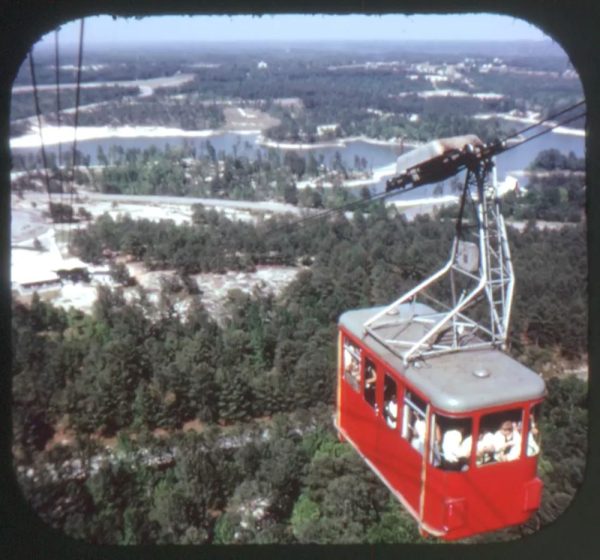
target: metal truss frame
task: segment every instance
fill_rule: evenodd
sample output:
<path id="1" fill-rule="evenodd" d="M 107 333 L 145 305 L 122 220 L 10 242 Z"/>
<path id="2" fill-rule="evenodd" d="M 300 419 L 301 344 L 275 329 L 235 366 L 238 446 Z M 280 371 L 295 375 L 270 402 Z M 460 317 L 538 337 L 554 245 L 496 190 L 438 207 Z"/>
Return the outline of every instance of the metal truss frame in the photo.
<path id="1" fill-rule="evenodd" d="M 498 347 L 505 350 L 513 296 L 514 278 L 504 220 L 500 212 L 495 166 L 491 156 L 476 159 L 467 169 L 456 228 L 456 233 L 448 261 L 442 268 L 364 323 L 364 330 L 401 358 L 406 364 L 432 356 L 467 349 Z M 428 293 L 428 289 L 444 281 L 449 282 L 450 302 L 445 303 Z M 466 224 L 465 211 L 467 203 L 474 209 L 474 224 Z M 418 313 L 414 304 L 420 300 L 428 305 L 429 312 Z"/>

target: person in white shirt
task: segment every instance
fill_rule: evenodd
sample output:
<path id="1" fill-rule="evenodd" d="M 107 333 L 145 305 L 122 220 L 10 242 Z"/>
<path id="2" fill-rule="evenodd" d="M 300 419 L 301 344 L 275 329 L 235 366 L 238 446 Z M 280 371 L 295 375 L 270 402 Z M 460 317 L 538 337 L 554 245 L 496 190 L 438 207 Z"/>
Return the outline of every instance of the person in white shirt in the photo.
<path id="1" fill-rule="evenodd" d="M 530 425 L 527 443 L 527 456 L 533 456 L 538 454 L 540 450 L 539 442 L 538 444 L 537 440 L 539 431 L 534 421 L 533 417 L 530 417 Z"/>
<path id="2" fill-rule="evenodd" d="M 424 450 L 425 436 L 425 429 L 426 427 L 425 420 L 415 414 L 416 418 L 412 427 L 412 436 L 411 443 L 412 447 L 422 454 Z"/>
<path id="3" fill-rule="evenodd" d="M 477 465 L 479 465 L 494 462 L 495 446 L 494 434 L 489 431 L 484 433 L 480 433 L 476 449 Z"/>
<path id="4" fill-rule="evenodd" d="M 493 435 L 494 453 L 494 457 L 496 461 L 503 462 L 512 461 L 520 458 L 521 436 L 516 428 L 516 424 L 506 419 L 501 425 L 499 430 Z"/>
<path id="5" fill-rule="evenodd" d="M 465 437 L 462 429 L 454 428 L 444 432 L 442 443 L 442 455 L 444 463 L 449 470 L 460 470 L 466 466 L 471 453 L 472 441 L 471 434 Z"/>
<path id="6" fill-rule="evenodd" d="M 397 404 L 396 395 L 394 394 L 386 404 L 385 409 L 386 422 L 389 427 L 395 429 L 397 425 L 397 414 L 398 408 Z"/>

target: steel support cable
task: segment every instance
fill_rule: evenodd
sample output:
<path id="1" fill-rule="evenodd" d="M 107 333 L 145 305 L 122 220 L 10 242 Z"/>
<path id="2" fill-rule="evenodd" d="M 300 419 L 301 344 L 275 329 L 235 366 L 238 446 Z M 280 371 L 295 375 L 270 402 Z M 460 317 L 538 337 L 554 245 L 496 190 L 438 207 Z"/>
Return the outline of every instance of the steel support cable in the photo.
<path id="1" fill-rule="evenodd" d="M 59 137 L 60 139 L 61 119 L 60 87 L 60 77 L 59 54 L 59 36 L 58 29 L 56 29 L 54 34 L 55 44 L 55 71 L 56 93 L 56 115 L 59 132 Z M 60 141 L 58 144 L 58 163 L 60 187 L 61 202 L 63 202 L 64 189 L 63 182 L 62 157 L 62 145 Z"/>
<path id="2" fill-rule="evenodd" d="M 74 130 L 72 160 L 72 181 L 70 191 L 70 207 L 73 208 L 73 195 L 75 188 L 75 172 L 77 148 L 77 132 L 79 116 L 79 109 L 80 101 L 82 60 L 83 54 L 84 21 L 83 17 L 80 22 L 79 42 L 77 68 L 76 91 L 75 105 Z M 67 237 L 67 246 L 70 242 L 70 229 L 69 227 Z"/>
<path id="3" fill-rule="evenodd" d="M 406 187 L 401 190 L 397 189 L 382 192 L 370 197 L 369 199 L 362 199 L 351 201 L 347 203 L 304 218 L 278 225 L 267 230 L 264 234 L 265 237 L 269 237 L 274 234 L 285 230 L 294 229 L 310 222 L 324 219 L 335 214 L 356 208 L 369 203 L 374 202 L 415 190 L 422 186 L 417 184 L 416 186 Z M 519 142 L 508 148 L 503 148 L 501 153 L 514 148 L 534 138 L 550 132 L 555 128 L 577 119 L 586 114 L 585 113 L 560 122 L 525 140 Z M 457 167 L 457 174 L 467 169 L 467 165 L 464 164 Z M 556 114 L 550 118 L 556 118 Z M 214 257 L 213 262 L 217 259 Z"/>
<path id="4" fill-rule="evenodd" d="M 52 206 L 50 187 L 50 182 L 48 170 L 48 165 L 45 146 L 43 138 L 42 114 L 40 108 L 38 95 L 37 82 L 35 75 L 35 66 L 33 54 L 33 47 L 28 56 L 32 83 L 33 87 L 34 101 L 39 131 L 42 158 L 42 162 L 44 169 L 44 175 L 50 215 L 52 219 L 52 223 L 54 228 L 54 219 L 52 216 Z"/>
<path id="5" fill-rule="evenodd" d="M 544 119 L 533 124 L 527 127 L 504 138 L 504 141 L 511 139 L 531 130 L 539 126 L 542 126 L 544 122 L 550 121 L 564 114 L 569 112 L 578 107 L 586 104 L 585 100 L 583 100 L 562 110 L 549 116 Z"/>
<path id="6" fill-rule="evenodd" d="M 577 120 L 581 118 L 586 116 L 585 110 L 584 112 L 571 117 L 560 122 L 552 125 L 547 125 L 546 129 L 540 132 L 526 138 L 510 146 L 503 149 L 501 153 L 504 153 L 532 140 L 550 132 L 556 128 Z"/>
<path id="7" fill-rule="evenodd" d="M 403 193 L 418 189 L 421 185 L 404 188 L 401 192 L 400 190 L 384 191 L 372 196 L 367 199 L 354 200 L 340 206 L 323 211 L 316 214 L 293 221 L 276 227 L 267 231 L 265 235 L 270 235 L 273 233 L 283 230 L 287 228 L 299 226 L 312 221 L 317 221 L 338 213 L 352 209 L 356 207 L 380 200 Z"/>
<path id="8" fill-rule="evenodd" d="M 326 218 L 331 215 L 351 209 L 366 204 L 420 188 L 421 185 L 404 188 L 402 190 L 396 189 L 382 192 L 364 200 L 356 200 L 328 210 L 270 229 L 266 234 L 269 235 L 287 228 L 291 228 L 302 225 L 311 221 L 315 221 Z M 500 154 L 511 150 L 527 142 L 550 132 L 556 128 L 565 125 L 586 115 L 584 112 L 549 126 L 542 131 L 501 150 Z M 546 121 L 541 121 L 538 123 L 527 128 L 515 134 L 518 135 L 532 128 L 541 124 Z M 581 102 L 561 112 L 561 114 L 565 113 L 580 105 L 585 102 Z M 466 169 L 466 165 L 462 165 L 457 168 L 457 174 Z M 555 118 L 560 114 L 555 114 L 547 119 Z M 509 136 L 502 141 L 505 141 L 513 136 Z"/>

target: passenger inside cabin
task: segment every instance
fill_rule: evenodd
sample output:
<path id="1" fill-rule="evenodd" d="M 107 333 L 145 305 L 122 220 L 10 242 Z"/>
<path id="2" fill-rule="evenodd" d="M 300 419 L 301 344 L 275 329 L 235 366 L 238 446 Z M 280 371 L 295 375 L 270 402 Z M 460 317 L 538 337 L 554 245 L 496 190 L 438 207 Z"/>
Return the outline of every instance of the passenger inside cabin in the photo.
<path id="1" fill-rule="evenodd" d="M 392 429 L 396 428 L 398 424 L 397 384 L 389 374 L 384 374 L 383 406 L 383 413 L 387 426 Z"/>
<path id="2" fill-rule="evenodd" d="M 527 456 L 533 456 L 539 454 L 540 448 L 538 441 L 539 431 L 535 422 L 533 415 L 530 416 L 529 432 L 527 442 Z"/>
<path id="3" fill-rule="evenodd" d="M 347 341 L 345 342 L 344 349 L 344 376 L 352 385 L 355 389 L 359 389 L 360 377 L 360 368 L 359 349 L 355 346 Z"/>
<path id="4" fill-rule="evenodd" d="M 472 443 L 472 435 L 466 433 L 466 426 L 462 423 L 445 431 L 442 437 L 441 450 L 442 468 L 449 470 L 466 470 L 471 453 Z"/>
<path id="5" fill-rule="evenodd" d="M 516 423 L 506 419 L 500 426 L 500 427 L 494 435 L 495 456 L 495 460 L 501 462 L 512 461 L 518 459 L 520 455 L 521 440 L 521 436 L 516 427 Z"/>
<path id="6" fill-rule="evenodd" d="M 440 426 L 436 422 L 435 427 L 434 436 L 432 444 L 431 455 L 431 461 L 432 465 L 436 467 L 440 467 L 442 462 L 442 439 L 443 441 L 442 432 Z"/>
<path id="7" fill-rule="evenodd" d="M 376 387 L 377 375 L 375 366 L 372 362 L 367 359 L 366 361 L 365 374 L 365 384 L 364 393 L 365 399 L 369 404 L 377 409 L 376 402 Z"/>
<path id="8" fill-rule="evenodd" d="M 424 417 L 423 419 L 413 411 L 411 411 L 411 421 L 410 425 L 411 437 L 411 446 L 415 449 L 422 454 L 424 450 L 425 436 L 426 426 Z"/>
<path id="9" fill-rule="evenodd" d="M 387 425 L 391 428 L 395 429 L 397 425 L 397 418 L 398 408 L 396 395 L 394 392 L 386 402 L 385 407 L 385 417 Z"/>
<path id="10" fill-rule="evenodd" d="M 522 408 L 490 414 L 482 417 L 480 423 L 480 433 L 477 444 L 477 466 L 497 462 L 510 462 L 519 459 L 521 455 L 522 435 L 521 431 L 523 414 Z"/>
<path id="11" fill-rule="evenodd" d="M 478 465 L 491 463 L 495 461 L 494 454 L 495 456 L 494 434 L 490 431 L 480 432 L 477 444 L 476 451 L 477 463 Z"/>

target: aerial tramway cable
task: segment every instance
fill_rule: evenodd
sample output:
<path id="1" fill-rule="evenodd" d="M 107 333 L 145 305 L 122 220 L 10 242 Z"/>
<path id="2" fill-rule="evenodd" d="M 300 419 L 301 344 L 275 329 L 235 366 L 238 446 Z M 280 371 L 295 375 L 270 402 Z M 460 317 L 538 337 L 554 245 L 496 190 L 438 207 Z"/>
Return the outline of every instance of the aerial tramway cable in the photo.
<path id="1" fill-rule="evenodd" d="M 61 114 L 60 91 L 60 68 L 59 45 L 59 31 L 57 28 L 54 33 L 55 59 L 55 71 L 56 93 L 56 114 L 57 124 L 59 131 L 59 135 L 60 137 L 61 123 Z M 63 202 L 62 198 L 64 192 L 62 166 L 62 146 L 60 142 L 58 144 L 58 161 L 59 177 L 61 198 L 61 202 Z"/>
<path id="2" fill-rule="evenodd" d="M 555 129 L 559 127 L 579 119 L 586 116 L 586 112 L 584 112 L 576 115 L 557 123 L 553 123 L 552 125 L 544 125 L 548 127 L 540 132 L 532 135 L 514 144 L 503 149 L 502 153 L 510 150 L 520 146 L 532 140 L 550 132 Z M 532 127 L 528 127 L 526 130 L 533 128 L 533 124 Z M 540 126 L 538 124 L 534 126 Z"/>
<path id="3" fill-rule="evenodd" d="M 28 54 L 29 65 L 33 89 L 34 102 L 39 130 L 42 160 L 42 164 L 44 168 L 44 175 L 49 209 L 50 214 L 52 206 L 51 198 L 50 181 L 49 175 L 47 156 L 43 136 L 42 114 L 39 103 L 37 84 L 35 72 L 35 64 L 33 54 L 33 47 Z M 52 221 L 53 227 L 54 229 L 54 221 Z"/>
<path id="4" fill-rule="evenodd" d="M 79 27 L 79 47 L 77 55 L 77 76 L 75 90 L 75 116 L 73 126 L 73 156 L 71 162 L 71 185 L 69 191 L 69 206 L 73 209 L 73 196 L 75 189 L 75 166 L 77 154 L 77 128 L 79 124 L 79 108 L 81 89 L 81 69 L 83 57 L 83 42 L 84 18 L 82 18 Z M 70 227 L 67 231 L 67 245 L 69 245 L 71 238 L 71 231 Z"/>
<path id="5" fill-rule="evenodd" d="M 77 143 L 77 132 L 79 116 L 80 95 L 81 85 L 81 75 L 83 51 L 84 25 L 84 21 L 83 17 L 80 21 L 79 44 L 77 66 L 76 91 L 75 107 L 74 126 L 73 148 L 72 157 L 72 180 L 70 190 L 70 207 L 73 208 L 73 196 L 75 188 L 75 173 L 76 165 Z M 70 242 L 70 229 L 68 229 L 67 240 L 67 246 Z"/>
<path id="6" fill-rule="evenodd" d="M 41 151 L 49 210 L 54 228 L 55 218 L 52 214 L 52 201 L 46 148 L 43 137 L 42 111 L 40 107 L 37 81 L 35 71 L 35 63 L 32 48 L 28 54 L 34 101 L 39 130 Z M 69 201 L 72 209 L 75 179 L 75 169 L 78 121 L 79 115 L 81 75 L 83 48 L 84 20 L 82 17 L 80 25 L 77 69 L 73 149 L 72 155 L 70 196 Z M 55 68 L 56 90 L 56 113 L 58 126 L 61 127 L 61 113 L 62 109 L 60 101 L 60 75 L 59 52 L 58 30 L 55 30 Z M 58 160 L 61 204 L 63 200 L 64 189 L 61 166 L 62 162 L 62 152 L 60 141 L 58 147 Z"/>
<path id="7" fill-rule="evenodd" d="M 582 100 L 577 103 L 549 116 L 542 120 L 532 124 L 529 126 L 504 138 L 504 141 L 517 137 L 530 130 L 543 125 L 544 122 L 550 121 L 562 115 L 567 113 L 580 106 L 585 105 L 585 100 Z"/>
<path id="8" fill-rule="evenodd" d="M 287 228 L 299 226 L 309 222 L 327 218 L 329 216 L 352 209 L 359 207 L 362 205 L 381 200 L 420 188 L 421 184 L 416 186 L 406 187 L 401 190 L 396 189 L 394 190 L 384 191 L 366 199 L 355 200 L 345 204 L 297 220 L 293 222 L 278 226 L 268 231 L 268 235 Z M 508 136 L 498 142 L 499 144 L 503 144 L 508 140 L 519 136 L 539 126 L 545 126 L 546 128 L 540 132 L 523 139 L 509 146 L 504 146 L 498 153 L 504 153 L 520 146 L 532 140 L 550 132 L 554 129 L 579 119 L 587 115 L 585 111 L 576 115 L 549 125 L 544 125 L 545 122 L 551 121 L 558 117 L 567 113 L 578 107 L 583 105 L 586 101 L 581 101 L 564 109 L 559 112 L 549 116 L 542 120 Z M 457 173 L 463 170 L 467 167 L 463 166 L 457 169 Z"/>

